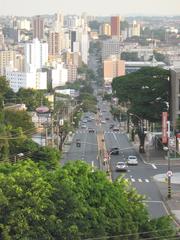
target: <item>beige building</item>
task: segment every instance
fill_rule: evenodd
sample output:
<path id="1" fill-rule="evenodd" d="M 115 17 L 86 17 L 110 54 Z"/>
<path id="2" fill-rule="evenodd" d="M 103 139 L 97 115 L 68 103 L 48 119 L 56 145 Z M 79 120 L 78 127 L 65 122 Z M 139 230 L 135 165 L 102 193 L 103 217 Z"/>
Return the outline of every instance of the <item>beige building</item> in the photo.
<path id="1" fill-rule="evenodd" d="M 60 52 L 62 48 L 61 37 L 61 33 L 57 32 L 50 32 L 48 38 L 48 54 L 51 56 L 56 56 L 60 55 Z"/>
<path id="2" fill-rule="evenodd" d="M 99 33 L 101 35 L 111 36 L 111 25 L 107 23 L 103 23 L 101 26 L 100 24 Z"/>
<path id="3" fill-rule="evenodd" d="M 77 66 L 73 64 L 67 64 L 66 67 L 68 71 L 68 82 L 73 82 L 77 80 Z"/>
<path id="4" fill-rule="evenodd" d="M 0 53 L 0 76 L 5 76 L 6 74 L 6 68 L 9 67 L 15 67 L 16 57 L 16 51 L 8 50 L 1 50 Z"/>
<path id="5" fill-rule="evenodd" d="M 105 84 L 111 83 L 114 77 L 122 76 L 125 75 L 125 61 L 119 59 L 115 56 L 110 56 L 108 59 L 104 60 L 103 67 L 104 65 L 103 71 L 104 69 L 104 78 Z"/>
<path id="6" fill-rule="evenodd" d="M 44 37 L 44 19 L 40 16 L 35 16 L 33 19 L 32 25 L 33 29 L 33 38 L 39 38 L 37 39 L 42 40 Z"/>

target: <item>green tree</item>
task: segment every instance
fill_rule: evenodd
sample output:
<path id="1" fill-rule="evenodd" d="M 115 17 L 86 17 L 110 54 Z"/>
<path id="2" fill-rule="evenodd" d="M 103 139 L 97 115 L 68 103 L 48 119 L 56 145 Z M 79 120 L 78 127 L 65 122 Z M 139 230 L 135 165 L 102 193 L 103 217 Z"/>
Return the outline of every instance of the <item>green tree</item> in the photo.
<path id="1" fill-rule="evenodd" d="M 112 86 L 113 90 L 121 103 L 128 103 L 129 108 L 129 112 L 133 113 L 137 115 L 141 118 L 149 120 L 151 122 L 157 122 L 161 120 L 161 114 L 163 111 L 167 111 L 167 103 L 169 100 L 169 84 L 168 80 L 170 76 L 169 71 L 160 68 L 154 67 L 144 67 L 134 73 L 132 73 L 122 77 L 118 77 L 113 80 Z M 131 89 L 131 91 L 128 90 Z"/>
<path id="2" fill-rule="evenodd" d="M 168 80 L 170 76 L 170 71 L 155 67 L 144 67 L 134 73 L 129 74 L 125 76 L 113 79 L 112 86 L 113 90 L 118 98 L 120 103 L 126 103 L 128 107 L 128 112 L 138 116 L 138 118 L 132 118 L 137 126 L 137 131 L 140 141 L 139 151 L 144 153 L 144 147 L 145 133 L 143 129 L 142 122 L 145 119 L 151 122 L 160 122 L 161 120 L 162 112 L 168 111 L 167 103 L 169 100 L 169 82 Z M 141 118 L 141 122 L 139 125 L 138 122 Z M 131 89 L 131 91 L 128 90 Z"/>
<path id="3" fill-rule="evenodd" d="M 138 59 L 138 54 L 135 52 L 122 52 L 121 55 L 121 59 L 127 61 L 140 61 L 139 57 Z"/>
<path id="4" fill-rule="evenodd" d="M 32 153 L 31 158 L 33 161 L 39 164 L 39 166 L 43 166 L 47 169 L 49 170 L 57 168 L 57 167 L 60 163 L 60 154 L 58 150 L 54 148 L 48 147 L 40 147 L 40 148 Z"/>
<path id="5" fill-rule="evenodd" d="M 35 128 L 34 129 L 34 124 L 32 122 L 31 116 L 25 111 L 16 111 L 6 110 L 4 111 L 5 115 L 5 124 L 7 125 L 11 125 L 14 129 L 21 127 L 24 132 L 26 132 L 27 135 L 29 135 L 34 132 Z"/>
<path id="6" fill-rule="evenodd" d="M 0 164 L 0 180 L 1 184 L 0 189 L 0 239 L 30 239 L 37 240 L 41 239 L 54 240 L 76 240 L 106 236 L 130 234 L 133 240 L 147 238 L 140 233 L 148 231 L 150 235 L 159 237 L 166 236 L 171 237 L 175 235 L 172 227 L 170 221 L 163 218 L 150 221 L 147 210 L 142 201 L 143 199 L 122 177 L 113 183 L 108 180 L 105 173 L 96 170 L 92 172 L 91 166 L 82 161 L 72 162 L 67 164 L 63 167 L 58 167 L 52 171 L 49 171 L 45 168 L 39 168 L 37 164 L 29 160 L 12 165 L 10 164 Z M 116 239 L 129 239 L 129 236 L 120 236 Z"/>
<path id="7" fill-rule="evenodd" d="M 36 108 L 41 106 L 42 105 L 48 106 L 50 105 L 47 99 L 44 95 L 45 91 L 40 90 L 28 89 L 21 88 L 17 93 L 17 98 L 19 103 L 24 103 L 28 109 L 28 111 L 35 111 Z"/>

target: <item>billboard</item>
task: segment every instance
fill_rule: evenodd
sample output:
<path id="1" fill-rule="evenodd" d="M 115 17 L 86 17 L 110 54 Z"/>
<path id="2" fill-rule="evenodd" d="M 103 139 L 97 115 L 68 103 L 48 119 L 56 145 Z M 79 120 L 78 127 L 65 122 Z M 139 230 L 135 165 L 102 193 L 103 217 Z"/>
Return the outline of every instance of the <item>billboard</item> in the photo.
<path id="1" fill-rule="evenodd" d="M 168 138 L 167 131 L 168 130 L 167 127 L 168 113 L 166 112 L 162 112 L 162 143 L 166 144 L 168 142 Z"/>

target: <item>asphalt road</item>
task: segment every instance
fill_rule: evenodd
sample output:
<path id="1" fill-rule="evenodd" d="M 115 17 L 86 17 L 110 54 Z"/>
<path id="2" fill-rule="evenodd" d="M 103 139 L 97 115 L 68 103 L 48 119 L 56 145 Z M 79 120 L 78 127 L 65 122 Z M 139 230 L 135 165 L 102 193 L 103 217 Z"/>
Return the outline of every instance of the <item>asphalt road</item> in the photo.
<path id="1" fill-rule="evenodd" d="M 118 132 L 114 132 L 109 128 L 112 123 L 119 128 L 119 122 L 114 121 L 109 111 L 110 109 L 109 104 L 99 99 L 98 106 L 100 110 L 100 117 L 99 121 L 93 120 L 84 124 L 86 124 L 86 129 L 79 127 L 74 136 L 74 138 L 69 150 L 69 152 L 64 155 L 63 162 L 71 161 L 80 159 L 86 161 L 86 162 L 99 168 L 100 166 L 99 162 L 97 158 L 98 151 L 96 134 L 99 129 L 103 130 L 105 139 L 106 149 L 108 150 L 112 147 L 118 147 L 120 150 L 119 155 L 111 155 L 110 160 L 110 168 L 112 172 L 112 180 L 114 180 L 121 176 L 126 179 L 136 188 L 139 193 L 145 196 L 145 205 L 146 203 L 150 214 L 153 218 L 162 216 L 168 214 L 165 206 L 162 200 L 161 195 L 157 186 L 152 177 L 157 174 L 164 173 L 167 171 L 167 166 L 151 164 L 144 163 L 129 141 L 126 134 L 122 129 Z M 116 166 L 117 162 L 121 161 L 125 162 L 129 155 L 136 155 L 138 159 L 138 166 L 128 166 L 127 171 L 122 173 L 116 171 Z M 81 143 L 81 147 L 76 147 L 76 139 L 80 139 Z M 180 167 L 174 167 L 171 169 L 175 172 L 180 171 Z M 91 128 L 95 129 L 95 133 L 89 133 L 87 128 Z M 92 113 L 86 113 L 85 115 L 91 116 L 95 118 L 95 115 Z M 82 120 L 85 119 L 83 116 Z M 109 118 L 109 120 L 105 119 Z"/>

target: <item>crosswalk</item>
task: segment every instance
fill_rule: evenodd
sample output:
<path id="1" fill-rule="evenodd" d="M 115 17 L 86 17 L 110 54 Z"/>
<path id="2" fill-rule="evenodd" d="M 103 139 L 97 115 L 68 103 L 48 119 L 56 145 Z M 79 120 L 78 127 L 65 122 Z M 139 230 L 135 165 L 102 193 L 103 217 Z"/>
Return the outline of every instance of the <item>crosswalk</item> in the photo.
<path id="1" fill-rule="evenodd" d="M 128 178 L 124 178 L 128 181 L 134 183 L 149 183 L 152 182 L 148 179 L 146 179 L 138 178 L 136 179 L 132 177 Z"/>
<path id="2" fill-rule="evenodd" d="M 88 129 L 83 129 L 85 130 L 79 130 L 75 133 L 82 134 L 89 132 L 88 131 Z M 111 134 L 109 133 L 113 134 L 111 133 L 120 134 L 124 133 L 122 132 L 118 132 L 108 131 L 104 131 L 104 134 Z"/>

